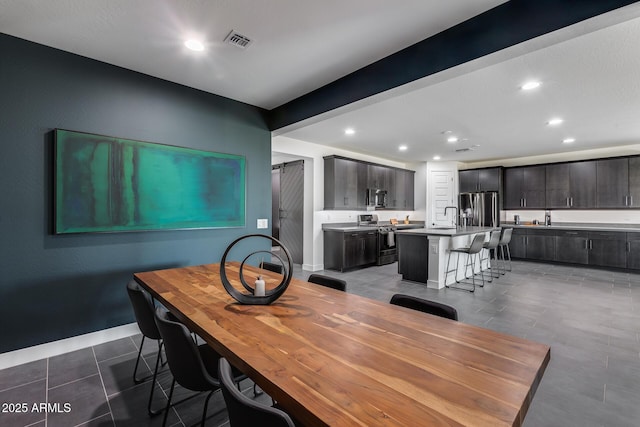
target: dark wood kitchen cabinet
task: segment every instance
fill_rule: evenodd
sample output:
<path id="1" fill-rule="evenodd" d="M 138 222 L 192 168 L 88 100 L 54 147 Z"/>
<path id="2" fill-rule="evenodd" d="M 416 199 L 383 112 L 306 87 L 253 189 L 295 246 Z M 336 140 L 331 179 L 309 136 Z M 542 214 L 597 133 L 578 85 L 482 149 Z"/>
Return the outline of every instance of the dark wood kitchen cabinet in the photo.
<path id="1" fill-rule="evenodd" d="M 512 237 L 509 246 L 509 252 L 512 258 L 526 259 L 526 230 L 521 228 L 514 228 L 512 233 Z"/>
<path id="2" fill-rule="evenodd" d="M 463 170 L 459 171 L 459 192 L 495 191 L 500 192 L 502 191 L 502 167 L 497 167 L 493 168 Z"/>
<path id="3" fill-rule="evenodd" d="M 640 270 L 640 233 L 636 232 L 631 233 L 627 233 L 627 268 L 636 270 Z"/>
<path id="4" fill-rule="evenodd" d="M 324 230 L 324 265 L 325 269 L 329 269 L 343 271 L 351 269 L 375 264 L 377 260 L 378 241 L 377 240 L 377 230 L 350 231 L 350 232 L 342 231 Z"/>
<path id="5" fill-rule="evenodd" d="M 628 207 L 639 208 L 640 206 L 640 156 L 637 156 L 628 158 L 628 174 L 629 180 L 628 184 L 629 188 L 629 192 Z"/>
<path id="6" fill-rule="evenodd" d="M 556 230 L 540 229 L 527 229 L 526 248 L 526 258 L 528 259 L 546 261 L 551 261 L 555 260 L 556 242 Z"/>
<path id="7" fill-rule="evenodd" d="M 389 196 L 389 208 L 401 210 L 414 210 L 414 188 L 415 172 L 409 170 L 395 169 L 395 187 Z"/>
<path id="8" fill-rule="evenodd" d="M 596 206 L 599 208 L 622 208 L 629 207 L 629 159 L 625 158 L 618 158 L 614 159 L 605 159 L 596 161 L 597 167 Z"/>
<path id="9" fill-rule="evenodd" d="M 504 174 L 504 209 L 544 209 L 546 206 L 546 166 L 528 166 L 526 167 L 517 167 L 505 169 Z"/>
<path id="10" fill-rule="evenodd" d="M 582 161 L 578 162 L 546 165 L 546 208 L 596 208 L 596 161 Z"/>
<path id="11" fill-rule="evenodd" d="M 587 265 L 589 262 L 588 239 L 588 232 L 584 231 L 573 231 L 557 230 L 556 240 L 555 261 Z"/>
<path id="12" fill-rule="evenodd" d="M 336 157 L 324 157 L 324 209 L 329 210 L 354 210 L 366 208 L 366 193 L 367 165 L 353 160 Z"/>
<path id="13" fill-rule="evenodd" d="M 623 232 L 614 232 L 604 231 L 602 232 L 589 232 L 588 237 L 589 261 L 589 265 L 609 267 L 624 268 L 627 266 L 627 233 Z"/>
<path id="14" fill-rule="evenodd" d="M 555 257 L 556 235 L 556 230 L 530 228 L 532 229 L 518 228 L 514 228 L 510 245 L 510 252 L 513 258 L 518 258 L 536 260 L 554 261 Z"/>

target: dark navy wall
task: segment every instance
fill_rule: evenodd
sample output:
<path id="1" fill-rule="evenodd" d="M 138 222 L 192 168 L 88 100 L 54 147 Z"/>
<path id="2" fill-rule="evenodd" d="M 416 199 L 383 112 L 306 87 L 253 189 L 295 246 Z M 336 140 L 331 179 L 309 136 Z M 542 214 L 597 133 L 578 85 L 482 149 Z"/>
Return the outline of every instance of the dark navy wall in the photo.
<path id="1" fill-rule="evenodd" d="M 226 245 L 239 235 L 256 231 L 256 218 L 271 218 L 271 141 L 264 110 L 71 54 L 0 34 L 0 250 L 0 353 L 133 322 L 133 316 L 124 287 L 134 272 L 168 267 L 218 262 Z M 51 235 L 52 203 L 52 131 L 54 127 L 213 151 L 246 155 L 247 164 L 247 211 L 246 228 L 73 235 Z"/>

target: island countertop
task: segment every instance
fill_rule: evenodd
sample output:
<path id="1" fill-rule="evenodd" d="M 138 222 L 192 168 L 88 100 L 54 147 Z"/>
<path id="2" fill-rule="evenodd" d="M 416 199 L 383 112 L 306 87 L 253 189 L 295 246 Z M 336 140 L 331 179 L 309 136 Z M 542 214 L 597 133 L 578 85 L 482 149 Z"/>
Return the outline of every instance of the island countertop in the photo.
<path id="1" fill-rule="evenodd" d="M 413 229 L 405 230 L 397 230 L 395 234 L 402 235 L 430 236 L 428 235 L 452 237 L 467 235 L 484 232 L 489 232 L 498 228 L 490 227 L 468 226 L 466 227 L 452 227 L 448 228 L 442 227 Z"/>

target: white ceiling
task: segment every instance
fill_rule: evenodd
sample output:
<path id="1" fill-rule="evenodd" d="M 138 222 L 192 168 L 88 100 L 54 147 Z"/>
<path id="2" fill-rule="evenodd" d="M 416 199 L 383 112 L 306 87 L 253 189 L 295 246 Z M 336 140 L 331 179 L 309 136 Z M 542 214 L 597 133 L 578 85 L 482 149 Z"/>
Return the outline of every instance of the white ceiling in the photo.
<path id="1" fill-rule="evenodd" d="M 504 0 L 405 0 L 400 4 L 383 0 L 271 0 L 267 1 L 245 0 L 0 0 L 0 28 L 1 32 L 269 109 L 284 103 L 504 2 Z M 627 7 L 468 63 L 277 131 L 284 136 L 337 147 L 404 162 L 429 161 L 437 154 L 444 160 L 476 161 L 558 153 L 566 151 L 640 144 L 640 2 Z M 233 29 L 251 38 L 254 42 L 244 50 L 223 43 L 224 37 Z M 198 37 L 205 41 L 206 51 L 199 55 L 182 47 L 187 37 Z M 528 78 L 539 79 L 544 84 L 535 92 L 525 93 L 517 88 Z M 445 142 L 445 129 L 467 139 L 454 146 Z M 566 120 L 559 128 L 549 128 L 544 122 L 556 114 Z M 458 154 L 453 149 L 479 145 L 474 151 Z M 563 146 L 560 141 L 569 135 L 577 139 L 575 143 Z M 356 129 L 356 134 L 347 138 L 342 131 L 348 126 Z M 396 150 L 400 143 L 410 146 L 405 153 Z"/>
<path id="2" fill-rule="evenodd" d="M 18 37 L 265 108 L 271 109 L 500 4 L 506 0 L 404 0 L 400 3 L 382 0 L 69 0 L 0 0 L 0 31 Z M 252 39 L 252 44 L 244 50 L 222 42 L 232 29 Z M 201 54 L 186 50 L 182 43 L 188 38 L 199 38 L 207 47 Z"/>
<path id="3" fill-rule="evenodd" d="M 640 142 L 640 17 L 640 7 L 636 5 L 587 21 L 449 70 L 341 109 L 306 121 L 275 132 L 287 137 L 405 162 L 430 161 L 437 155 L 444 161 L 503 163 L 499 159 L 546 155 L 560 156 L 569 151 L 599 149 L 625 146 L 640 153 Z M 543 83 L 538 89 L 528 92 L 520 90 L 520 85 L 531 78 Z M 468 140 L 447 144 L 445 130 Z M 565 121 L 556 128 L 545 124 L 552 117 L 561 117 Z M 473 151 L 457 154 L 456 149 L 474 147 Z M 563 144 L 562 140 L 569 137 L 577 139 L 573 144 Z M 357 131 L 348 137 L 343 130 L 349 127 Z M 400 144 L 409 146 L 406 152 L 397 151 Z"/>

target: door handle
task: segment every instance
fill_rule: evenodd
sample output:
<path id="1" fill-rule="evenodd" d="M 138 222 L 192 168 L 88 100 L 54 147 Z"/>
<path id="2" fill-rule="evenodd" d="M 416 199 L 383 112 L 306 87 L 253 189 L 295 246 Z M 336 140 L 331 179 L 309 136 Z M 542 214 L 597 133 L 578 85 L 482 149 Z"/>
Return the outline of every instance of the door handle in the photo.
<path id="1" fill-rule="evenodd" d="M 627 241 L 626 244 L 626 251 L 629 252 L 630 252 L 630 242 Z"/>
<path id="2" fill-rule="evenodd" d="M 624 196 L 624 204 L 625 206 L 629 206 L 628 203 L 628 196 Z"/>
<path id="3" fill-rule="evenodd" d="M 570 207 L 574 206 L 573 205 L 573 197 L 570 197 Z"/>
<path id="4" fill-rule="evenodd" d="M 592 241 L 590 238 L 589 240 L 589 250 L 593 250 L 592 249 L 593 244 L 592 246 Z"/>
<path id="5" fill-rule="evenodd" d="M 566 206 L 569 207 L 570 207 L 569 197 L 567 197 L 566 200 Z"/>
<path id="6" fill-rule="evenodd" d="M 522 206 L 526 208 L 527 207 L 526 198 L 523 198 L 524 206 Z"/>

